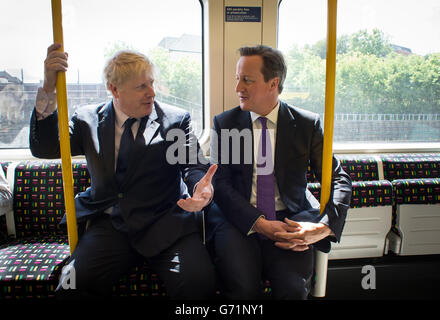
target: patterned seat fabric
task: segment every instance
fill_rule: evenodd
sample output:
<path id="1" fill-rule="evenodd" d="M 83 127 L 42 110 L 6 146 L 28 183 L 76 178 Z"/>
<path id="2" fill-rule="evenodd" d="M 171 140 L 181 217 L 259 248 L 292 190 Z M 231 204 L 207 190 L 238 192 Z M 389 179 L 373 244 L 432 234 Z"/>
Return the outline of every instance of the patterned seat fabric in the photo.
<path id="1" fill-rule="evenodd" d="M 70 254 L 65 228 L 58 224 L 64 214 L 64 204 L 61 165 L 60 161 L 26 161 L 18 164 L 15 169 L 14 186 L 14 216 L 16 232 L 16 240 L 3 246 L 0 252 L 0 298 L 44 298 L 53 296 L 53 291 L 57 284 L 56 271 L 63 266 L 63 262 Z M 72 165 L 75 188 L 75 193 L 85 190 L 90 183 L 86 166 L 84 161 L 74 161 Z"/>
<path id="2" fill-rule="evenodd" d="M 141 297 L 166 297 L 166 290 L 162 281 L 158 278 L 156 274 L 152 273 L 150 269 L 144 264 L 134 268 L 129 274 L 122 277 L 113 287 L 113 291 L 112 295 L 115 297 L 128 297 L 132 296 Z"/>
<path id="3" fill-rule="evenodd" d="M 419 179 L 402 179 L 394 180 L 392 184 L 395 197 L 395 204 L 431 204 L 440 203 L 440 178 L 421 178 Z"/>
<path id="4" fill-rule="evenodd" d="M 357 181 L 353 182 L 353 186 L 351 203 L 351 208 L 368 207 L 392 205 L 392 185 L 389 181 L 383 180 L 379 180 L 375 181 Z"/>
<path id="5" fill-rule="evenodd" d="M 341 163 L 342 168 L 346 173 L 350 175 L 352 181 L 374 181 L 379 180 L 378 166 L 377 161 L 374 157 L 366 155 L 340 155 L 338 157 Z"/>
<path id="6" fill-rule="evenodd" d="M 401 204 L 431 204 L 440 203 L 440 188 L 439 184 L 440 176 L 440 153 L 433 153 L 431 154 L 391 154 L 381 155 L 384 171 L 385 179 L 391 180 L 393 187 L 393 228 L 399 235 L 399 232 L 396 227 L 397 219 L 397 206 Z"/>
<path id="7" fill-rule="evenodd" d="M 374 181 L 379 179 L 378 167 L 377 160 L 373 156 L 363 155 L 338 155 L 337 157 L 340 161 L 341 165 L 343 169 L 350 177 L 354 181 Z M 310 183 L 315 183 L 320 182 L 314 173 L 312 173 L 310 165 L 309 164 L 307 174 L 307 181 Z"/>
<path id="8" fill-rule="evenodd" d="M 57 284 L 58 280 L 55 275 L 62 266 L 64 261 L 70 254 L 69 246 L 65 243 L 65 239 L 48 239 L 29 239 L 8 244 L 8 246 L 0 249 L 0 298 L 44 298 L 53 296 L 53 292 Z"/>
<path id="9" fill-rule="evenodd" d="M 65 214 L 61 164 L 59 160 L 47 161 L 32 161 L 20 162 L 15 168 L 14 202 L 14 211 L 16 231 L 16 240 L 0 247 L 0 298 L 52 298 L 58 282 L 59 273 L 70 255 L 70 249 L 68 243 L 65 227 L 60 227 L 59 222 Z M 154 296 L 161 297 L 166 294 L 163 284 L 156 275 L 151 272 L 145 264 L 134 269 L 126 276 L 122 277 L 113 289 L 113 296 Z M 85 191 L 90 185 L 90 178 L 85 160 L 74 160 L 72 164 L 74 185 L 74 193 Z"/>
<path id="10" fill-rule="evenodd" d="M 376 181 L 356 181 L 352 182 L 352 195 L 350 204 L 350 208 L 370 207 L 392 205 L 392 185 L 389 181 L 383 180 L 378 180 Z M 309 183 L 308 186 L 309 191 L 320 201 L 320 183 Z"/>
<path id="11" fill-rule="evenodd" d="M 14 210 L 16 233 L 17 238 L 31 237 L 60 236 L 66 234 L 65 227 L 60 227 L 59 222 L 62 218 L 64 214 L 64 204 L 62 174 L 61 164 L 60 161 L 33 161 L 19 163 L 15 170 L 14 199 Z M 74 188 L 75 194 L 86 189 L 90 184 L 90 178 L 84 161 L 74 161 L 72 165 L 73 170 Z"/>
<path id="12" fill-rule="evenodd" d="M 389 154 L 381 156 L 383 162 L 384 172 L 384 178 L 390 181 L 397 179 L 433 178 L 440 178 L 440 154 L 436 153 L 432 154 Z"/>

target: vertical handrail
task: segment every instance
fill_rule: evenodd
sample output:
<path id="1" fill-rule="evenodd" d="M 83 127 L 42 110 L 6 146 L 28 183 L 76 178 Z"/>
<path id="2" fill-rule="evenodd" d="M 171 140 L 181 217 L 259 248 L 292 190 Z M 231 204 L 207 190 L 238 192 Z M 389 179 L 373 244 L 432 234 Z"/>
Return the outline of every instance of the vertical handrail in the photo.
<path id="1" fill-rule="evenodd" d="M 70 253 L 72 254 L 76 246 L 78 240 L 78 236 L 75 205 L 74 199 L 72 166 L 69 127 L 67 100 L 66 79 L 65 72 L 58 71 L 57 76 L 56 88 L 57 96 L 58 119 L 60 142 L 60 148 L 62 164 L 62 171 L 64 195 L 66 214 L 68 238 L 70 249 Z M 62 21 L 62 13 L 61 0 L 51 0 L 52 6 L 53 38 L 54 38 L 54 43 L 62 44 L 58 51 L 64 52 L 64 47 Z"/>
<path id="2" fill-rule="evenodd" d="M 326 63 L 326 76 L 325 99 L 324 130 L 324 137 L 323 150 L 321 188 L 320 205 L 320 213 L 322 214 L 325 207 L 330 198 L 332 169 L 332 162 L 333 152 L 332 148 L 333 142 L 334 114 L 335 92 L 336 51 L 336 33 L 337 11 L 337 0 L 328 0 L 327 21 L 327 40 Z M 324 297 L 326 290 L 327 274 L 328 258 L 328 254 L 315 250 L 315 264 L 316 280 L 312 294 L 316 297 Z"/>

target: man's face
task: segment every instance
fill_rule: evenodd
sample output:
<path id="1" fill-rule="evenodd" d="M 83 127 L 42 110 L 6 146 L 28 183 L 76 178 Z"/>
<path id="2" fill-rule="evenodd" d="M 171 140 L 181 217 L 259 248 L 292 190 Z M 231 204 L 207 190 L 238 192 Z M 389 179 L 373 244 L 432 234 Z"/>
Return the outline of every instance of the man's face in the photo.
<path id="1" fill-rule="evenodd" d="M 264 115 L 268 114 L 276 104 L 278 97 L 278 78 L 271 79 L 267 82 L 264 81 L 264 77 L 261 71 L 263 64 L 263 59 L 257 55 L 252 56 L 241 56 L 237 64 L 236 73 L 236 91 L 240 99 L 240 106 L 242 110 L 256 112 L 257 114 Z"/>
<path id="2" fill-rule="evenodd" d="M 154 90 L 154 80 L 152 76 L 149 72 L 143 72 L 139 75 L 133 76 L 126 81 L 121 85 L 117 87 L 110 85 L 115 100 L 115 104 L 122 112 L 130 117 L 136 118 L 140 118 L 145 116 L 151 114 L 154 104 L 155 91 Z"/>

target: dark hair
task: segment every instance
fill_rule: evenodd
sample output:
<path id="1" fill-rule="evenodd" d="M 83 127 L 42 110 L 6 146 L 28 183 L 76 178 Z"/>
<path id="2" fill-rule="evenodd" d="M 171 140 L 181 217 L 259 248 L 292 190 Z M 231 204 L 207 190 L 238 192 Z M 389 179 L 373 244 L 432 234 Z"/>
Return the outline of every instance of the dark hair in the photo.
<path id="1" fill-rule="evenodd" d="M 287 69 L 282 53 L 278 50 L 270 47 L 262 45 L 250 47 L 241 47 L 239 50 L 241 56 L 252 56 L 256 55 L 260 56 L 263 60 L 262 72 L 265 82 L 278 76 L 279 80 L 278 90 L 280 94 L 283 89 L 283 84 L 286 77 Z"/>

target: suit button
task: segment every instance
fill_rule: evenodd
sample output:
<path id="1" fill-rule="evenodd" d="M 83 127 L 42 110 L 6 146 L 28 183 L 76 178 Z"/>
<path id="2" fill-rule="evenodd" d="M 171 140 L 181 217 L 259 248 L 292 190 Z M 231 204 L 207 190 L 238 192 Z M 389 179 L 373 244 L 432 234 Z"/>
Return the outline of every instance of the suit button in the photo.
<path id="1" fill-rule="evenodd" d="M 123 193 L 118 193 L 118 198 L 121 199 L 123 198 Z"/>

